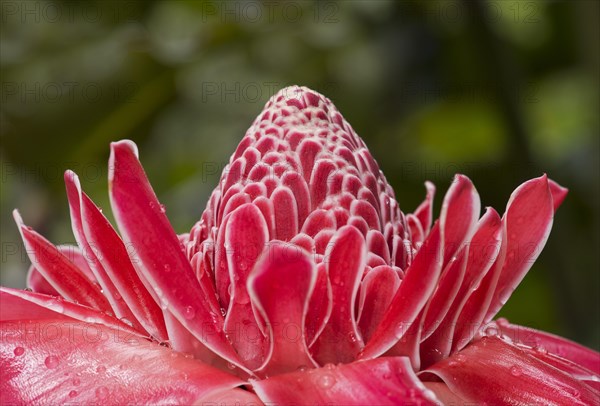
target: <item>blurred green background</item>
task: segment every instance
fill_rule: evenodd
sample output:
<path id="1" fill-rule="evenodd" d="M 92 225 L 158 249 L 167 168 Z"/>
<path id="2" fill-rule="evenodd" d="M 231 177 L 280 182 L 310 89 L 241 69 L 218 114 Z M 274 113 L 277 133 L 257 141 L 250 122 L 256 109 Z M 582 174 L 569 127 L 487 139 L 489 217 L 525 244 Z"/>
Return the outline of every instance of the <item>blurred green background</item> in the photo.
<path id="1" fill-rule="evenodd" d="M 329 96 L 366 142 L 394 188 L 403 211 L 412 211 L 424 197 L 423 181 L 429 179 L 438 185 L 436 212 L 455 171 L 472 177 L 485 204 L 502 212 L 511 192 L 521 182 L 545 172 L 571 191 L 557 215 L 546 249 L 501 314 L 510 320 L 570 337 L 596 349 L 600 348 L 600 324 L 599 97 L 599 10 L 597 1 L 508 1 L 494 2 L 430 1 L 270 1 L 266 2 L 126 1 L 85 2 L 1 1 L 1 97 L 0 122 L 2 285 L 22 287 L 28 263 L 10 213 L 18 206 L 26 222 L 57 243 L 73 243 L 61 173 L 69 167 L 79 173 L 84 189 L 103 207 L 108 207 L 106 174 L 110 141 L 128 137 L 138 144 L 143 164 L 178 233 L 187 231 L 200 216 L 220 169 L 268 98 L 279 88 L 293 84 L 306 85 Z"/>

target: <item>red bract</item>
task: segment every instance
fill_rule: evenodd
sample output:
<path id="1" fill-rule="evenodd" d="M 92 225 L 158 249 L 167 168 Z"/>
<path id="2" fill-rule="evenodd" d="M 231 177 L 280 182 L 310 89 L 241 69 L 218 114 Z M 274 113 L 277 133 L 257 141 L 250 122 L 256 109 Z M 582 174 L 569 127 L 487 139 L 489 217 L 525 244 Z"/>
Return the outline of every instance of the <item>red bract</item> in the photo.
<path id="1" fill-rule="evenodd" d="M 553 335 L 509 324 L 506 320 L 491 321 L 539 255 L 550 231 L 554 213 L 567 191 L 544 176 L 524 182 L 511 196 L 504 216 L 488 207 L 482 217 L 479 197 L 469 178 L 458 174 L 445 196 L 438 221 L 433 220 L 432 209 L 435 187 L 428 182 L 426 199 L 411 215 L 401 213 L 391 188 L 366 147 L 328 99 L 308 89 L 291 86 L 273 97 L 248 131 L 230 161 L 201 218 L 188 235 L 177 236 L 149 183 L 130 140 L 111 144 L 109 182 L 111 203 L 119 234 L 81 188 L 77 176 L 69 170 L 65 175 L 73 229 L 79 247 L 56 247 L 24 224 L 16 211 L 15 217 L 32 264 L 28 280 L 32 292 L 1 287 L 1 340 L 0 395 L 3 404 L 109 403 L 250 404 L 427 404 L 461 402 L 486 402 L 490 404 L 593 404 L 599 401 L 600 354 Z"/>

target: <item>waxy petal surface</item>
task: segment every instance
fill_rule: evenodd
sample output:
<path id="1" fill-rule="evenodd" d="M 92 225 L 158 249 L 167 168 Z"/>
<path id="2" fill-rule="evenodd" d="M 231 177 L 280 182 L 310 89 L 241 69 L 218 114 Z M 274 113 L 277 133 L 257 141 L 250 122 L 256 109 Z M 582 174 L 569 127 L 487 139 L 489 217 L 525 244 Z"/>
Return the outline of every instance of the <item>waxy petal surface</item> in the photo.
<path id="1" fill-rule="evenodd" d="M 329 250 L 324 261 L 327 265 L 328 273 L 332 291 L 333 308 L 327 324 L 311 350 L 319 363 L 324 364 L 330 362 L 351 362 L 364 345 L 357 328 L 355 310 L 355 303 L 359 286 L 364 268 L 366 256 L 365 242 L 363 237 L 357 229 L 351 226 L 346 226 L 339 229 Z"/>
<path id="2" fill-rule="evenodd" d="M 117 316 L 146 331 L 158 340 L 163 341 L 167 339 L 167 335 L 161 310 L 136 273 L 123 242 L 110 223 L 88 196 L 82 192 L 77 176 L 71 172 L 66 172 L 65 177 L 74 231 L 79 243 L 89 252 L 88 257 L 89 265 L 93 269 L 105 292 L 109 294 L 109 298 Z"/>
<path id="3" fill-rule="evenodd" d="M 563 372 L 545 363 L 497 337 L 485 337 L 473 343 L 458 353 L 428 368 L 420 377 L 425 378 L 431 373 L 441 378 L 456 395 L 472 402 L 483 402 L 490 404 L 592 405 L 598 402 L 600 394 L 584 383 Z"/>
<path id="4" fill-rule="evenodd" d="M 263 364 L 257 373 L 263 376 L 269 376 L 294 371 L 302 367 L 316 367 L 317 365 L 309 354 L 306 340 L 305 321 L 310 297 L 316 281 L 317 273 L 316 268 L 307 255 L 291 246 L 287 245 L 274 243 L 263 256 L 248 280 L 248 289 L 256 308 L 265 319 L 268 332 L 269 347 Z"/>
<path id="5" fill-rule="evenodd" d="M 547 175 L 522 183 L 511 195 L 503 220 L 506 230 L 507 245 L 505 262 L 498 281 L 485 320 L 490 321 L 508 299 L 538 257 L 548 238 L 553 221 L 554 207 L 552 195 L 549 187 Z"/>
<path id="6" fill-rule="evenodd" d="M 379 327 L 360 355 L 359 359 L 367 359 L 374 358 L 386 352 L 403 337 L 417 318 L 435 288 L 441 271 L 442 261 L 442 243 L 437 222 L 408 269 L 388 309 Z"/>
<path id="7" fill-rule="evenodd" d="M 2 404 L 61 404 L 75 402 L 85 404 L 97 403 L 108 404 L 191 404 L 205 396 L 238 386 L 242 383 L 238 378 L 183 356 L 144 338 L 96 324 L 74 322 L 70 323 L 60 320 L 36 320 L 23 327 L 13 322 L 0 322 L 2 340 L 0 344 L 0 399 Z M 24 328 L 35 334 L 23 334 Z"/>
<path id="8" fill-rule="evenodd" d="M 265 380 L 253 382 L 253 387 L 260 398 L 267 404 L 288 404 L 311 405 L 337 404 L 342 405 L 397 405 L 402 404 L 435 405 L 437 401 L 432 391 L 427 390 L 414 374 L 407 358 L 399 357 L 390 357 L 345 364 L 337 366 L 329 364 L 324 367 L 308 371 L 302 371 L 281 375 Z"/>
<path id="9" fill-rule="evenodd" d="M 111 204 L 116 219 L 125 241 L 133 247 L 132 262 L 151 284 L 164 309 L 168 308 L 179 321 L 201 342 L 221 357 L 235 364 L 239 364 L 238 358 L 223 332 L 223 315 L 212 312 L 208 301 L 203 299 L 203 292 L 185 255 L 178 239 L 152 189 L 138 160 L 136 145 L 127 140 L 111 144 L 111 155 L 109 163 L 109 180 Z"/>
<path id="10" fill-rule="evenodd" d="M 29 227 L 24 225 L 19 213 L 15 210 L 13 213 L 26 248 L 27 253 L 32 263 L 56 291 L 64 298 L 84 304 L 102 311 L 111 311 L 110 305 L 97 286 L 84 275 L 82 271 L 65 256 L 60 250 L 47 240 Z"/>

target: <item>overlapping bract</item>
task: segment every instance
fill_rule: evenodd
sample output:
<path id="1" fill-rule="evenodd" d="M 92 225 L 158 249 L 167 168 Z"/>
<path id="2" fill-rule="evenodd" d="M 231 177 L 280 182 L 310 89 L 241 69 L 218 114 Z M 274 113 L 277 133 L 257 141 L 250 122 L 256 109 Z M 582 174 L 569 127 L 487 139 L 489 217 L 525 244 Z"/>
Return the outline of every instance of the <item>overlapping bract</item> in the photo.
<path id="1" fill-rule="evenodd" d="M 289 87 L 274 96 L 250 128 L 231 159 L 200 220 L 188 234 L 177 236 L 138 162 L 136 145 L 127 140 L 111 144 L 109 183 L 111 204 L 120 235 L 83 191 L 75 174 L 65 173 L 73 230 L 79 247 L 55 247 L 15 216 L 33 265 L 27 281 L 34 292 L 2 288 L 1 394 L 3 402 L 84 402 L 108 399 L 114 403 L 270 402 L 275 403 L 433 404 L 437 401 L 533 402 L 586 405 L 599 399 L 600 356 L 596 352 L 551 335 L 492 320 L 538 256 L 549 234 L 554 213 L 567 191 L 544 176 L 526 182 L 513 193 L 503 217 L 489 207 L 480 218 L 481 205 L 476 190 L 468 178 L 457 174 L 444 199 L 439 219 L 433 220 L 434 185 L 427 183 L 427 198 L 411 215 L 401 213 L 391 188 L 364 144 L 328 99 L 306 88 Z"/>

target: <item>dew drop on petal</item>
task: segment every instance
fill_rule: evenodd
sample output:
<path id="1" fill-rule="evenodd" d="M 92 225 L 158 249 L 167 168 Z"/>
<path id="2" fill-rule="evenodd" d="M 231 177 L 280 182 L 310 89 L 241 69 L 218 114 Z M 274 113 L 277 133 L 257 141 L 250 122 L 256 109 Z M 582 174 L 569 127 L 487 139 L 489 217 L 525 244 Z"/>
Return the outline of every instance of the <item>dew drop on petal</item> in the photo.
<path id="1" fill-rule="evenodd" d="M 68 396 L 71 398 L 73 398 L 77 396 L 78 394 L 78 392 L 74 390 L 73 390 L 69 392 Z"/>
<path id="2" fill-rule="evenodd" d="M 76 386 L 78 386 L 80 384 L 80 380 L 79 378 L 75 378 L 73 381 L 73 385 Z"/>
<path id="3" fill-rule="evenodd" d="M 522 372 L 521 368 L 515 365 L 510 368 L 510 374 L 516 377 L 521 375 L 522 373 Z"/>
<path id="4" fill-rule="evenodd" d="M 540 345 L 538 345 L 533 349 L 540 354 L 545 355 L 547 354 L 547 350 L 544 346 Z"/>
<path id="5" fill-rule="evenodd" d="M 15 356 L 22 356 L 25 351 L 26 350 L 22 347 L 16 347 L 13 352 Z"/>
<path id="6" fill-rule="evenodd" d="M 106 372 L 106 367 L 102 365 L 101 365 L 97 367 L 96 370 L 97 373 L 102 373 Z"/>
<path id="7" fill-rule="evenodd" d="M 169 264 L 164 264 L 163 267 L 163 269 L 165 273 L 169 273 L 171 270 L 171 268 Z"/>
<path id="8" fill-rule="evenodd" d="M 491 337 L 497 336 L 499 334 L 498 329 L 494 326 L 490 326 L 485 329 L 485 335 Z"/>
<path id="9" fill-rule="evenodd" d="M 184 309 L 183 314 L 184 318 L 188 320 L 192 320 L 195 316 L 195 310 L 192 306 L 188 306 Z"/>
<path id="10" fill-rule="evenodd" d="M 232 363 L 228 363 L 227 366 L 230 370 L 232 370 L 236 368 L 234 364 Z"/>
<path id="11" fill-rule="evenodd" d="M 59 362 L 58 358 L 55 356 L 48 356 L 47 358 L 46 356 L 45 363 L 46 367 L 50 369 L 56 368 L 58 366 Z"/>
<path id="12" fill-rule="evenodd" d="M 160 204 L 160 211 L 161 213 L 165 213 L 166 211 L 166 206 L 164 204 Z"/>
<path id="13" fill-rule="evenodd" d="M 297 369 L 298 372 L 303 372 L 307 371 L 308 367 L 305 365 L 300 365 Z"/>
<path id="14" fill-rule="evenodd" d="M 101 386 L 97 388 L 95 392 L 97 397 L 100 399 L 103 399 L 107 397 L 108 395 L 108 390 L 105 386 Z"/>
<path id="15" fill-rule="evenodd" d="M 326 389 L 331 388 L 335 383 L 335 379 L 332 375 L 328 374 L 323 374 L 319 379 L 318 384 L 321 388 Z"/>
<path id="16" fill-rule="evenodd" d="M 127 325 L 131 327 L 135 327 L 134 326 L 133 322 L 128 319 L 124 317 L 120 319 L 120 321 Z"/>
<path id="17" fill-rule="evenodd" d="M 166 310 L 168 307 L 169 303 L 167 299 L 163 297 L 161 297 L 160 300 L 160 305 L 161 309 Z"/>

